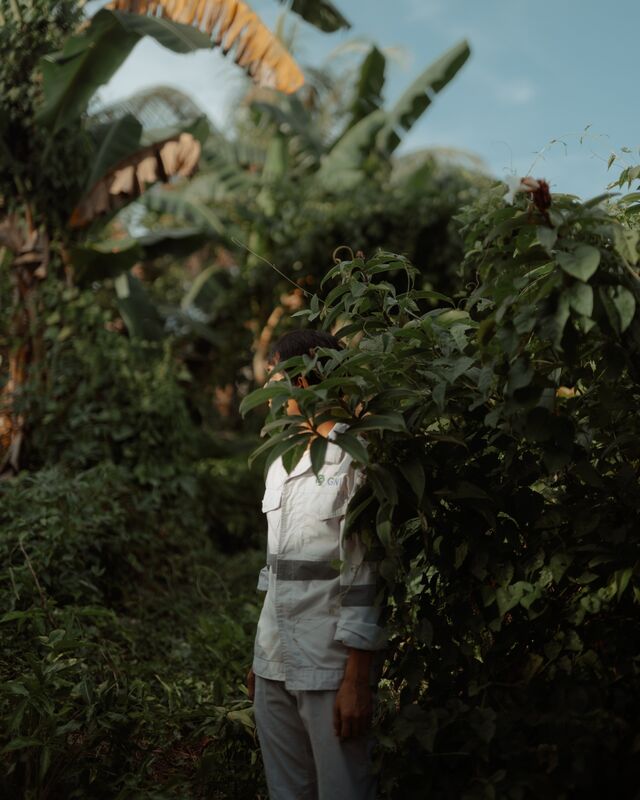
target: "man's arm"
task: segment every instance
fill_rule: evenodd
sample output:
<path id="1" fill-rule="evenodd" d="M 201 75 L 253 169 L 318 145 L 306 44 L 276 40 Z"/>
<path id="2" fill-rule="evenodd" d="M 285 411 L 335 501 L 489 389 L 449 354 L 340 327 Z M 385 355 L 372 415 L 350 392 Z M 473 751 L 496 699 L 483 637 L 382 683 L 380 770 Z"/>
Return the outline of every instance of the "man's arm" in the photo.
<path id="1" fill-rule="evenodd" d="M 334 733 L 342 739 L 354 738 L 363 735 L 369 729 L 372 713 L 372 690 L 370 684 L 370 672 L 373 652 L 349 648 L 349 653 L 343 680 L 337 693 L 334 708 Z"/>

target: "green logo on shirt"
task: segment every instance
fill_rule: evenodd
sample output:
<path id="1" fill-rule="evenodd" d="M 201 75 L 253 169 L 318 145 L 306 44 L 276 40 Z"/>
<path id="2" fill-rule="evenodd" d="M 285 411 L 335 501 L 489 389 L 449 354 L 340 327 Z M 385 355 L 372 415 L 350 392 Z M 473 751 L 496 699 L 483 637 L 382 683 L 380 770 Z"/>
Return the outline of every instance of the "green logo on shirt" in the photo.
<path id="1" fill-rule="evenodd" d="M 344 474 L 331 477 L 330 476 L 327 480 L 326 476 L 320 473 L 316 478 L 316 484 L 320 486 L 326 483 L 327 486 L 339 486 L 341 481 L 345 478 Z"/>

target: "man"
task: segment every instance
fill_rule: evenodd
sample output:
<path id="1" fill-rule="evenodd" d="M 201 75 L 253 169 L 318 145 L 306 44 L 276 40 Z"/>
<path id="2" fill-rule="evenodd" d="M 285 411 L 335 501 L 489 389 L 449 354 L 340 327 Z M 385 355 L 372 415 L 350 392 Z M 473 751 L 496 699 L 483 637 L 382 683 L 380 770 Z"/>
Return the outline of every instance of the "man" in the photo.
<path id="1" fill-rule="evenodd" d="M 345 508 L 365 477 L 346 452 L 331 440 L 349 426 L 328 421 L 319 426 L 318 433 L 329 438 L 324 465 L 317 479 L 311 467 L 309 448 L 289 475 L 278 458 L 268 470 L 262 508 L 268 520 L 267 565 L 261 572 L 258 588 L 267 591 L 256 634 L 253 665 L 248 676 L 249 694 L 254 703 L 255 717 L 271 800 L 374 800 L 376 783 L 371 768 L 371 739 L 369 731 L 378 667 L 385 640 L 374 601 L 377 592 L 375 563 L 365 560 L 364 546 L 356 535 L 344 537 Z M 342 349 L 338 341 L 327 333 L 303 330 L 286 334 L 275 344 L 272 365 L 298 355 L 311 354 L 315 347 Z M 288 400 L 287 414 L 300 414 L 296 401 Z M 305 388 L 315 378 L 298 376 L 296 384 Z"/>

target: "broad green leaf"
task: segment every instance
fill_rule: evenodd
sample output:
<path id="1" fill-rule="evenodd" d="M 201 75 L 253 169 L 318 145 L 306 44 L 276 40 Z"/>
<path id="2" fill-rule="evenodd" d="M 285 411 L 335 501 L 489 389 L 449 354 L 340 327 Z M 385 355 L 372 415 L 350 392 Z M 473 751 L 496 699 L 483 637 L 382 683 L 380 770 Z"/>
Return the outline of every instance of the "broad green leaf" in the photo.
<path id="1" fill-rule="evenodd" d="M 386 123 L 386 115 L 383 110 L 378 109 L 362 119 L 346 132 L 333 146 L 329 152 L 323 159 L 321 166 L 316 174 L 316 178 L 321 185 L 330 190 L 346 190 L 355 186 L 362 178 L 362 168 L 366 159 L 374 148 L 376 136 Z"/>
<path id="2" fill-rule="evenodd" d="M 558 234 L 556 229 L 545 226 L 538 226 L 537 231 L 537 240 L 549 255 L 551 255 L 552 249 L 557 239 Z"/>
<path id="3" fill-rule="evenodd" d="M 421 299 L 436 300 L 440 300 L 455 307 L 455 301 L 446 295 L 434 290 L 422 290 L 411 292 L 411 298 L 418 300 Z"/>
<path id="4" fill-rule="evenodd" d="M 278 458 L 282 457 L 285 468 L 289 472 L 294 468 L 302 456 L 306 447 L 306 441 L 301 439 L 300 435 L 291 436 L 287 439 L 279 442 L 270 448 L 265 448 L 269 450 L 264 469 L 265 478 L 270 467 Z M 251 465 L 259 451 L 254 451 L 249 458 L 249 464 Z M 285 466 L 284 459 L 287 453 L 292 453 Z"/>
<path id="5" fill-rule="evenodd" d="M 629 584 L 634 571 L 633 567 L 628 567 L 624 569 L 618 570 L 614 573 L 614 579 L 617 590 L 616 597 L 617 601 L 619 602 L 623 593 Z"/>
<path id="6" fill-rule="evenodd" d="M 318 475 L 323 467 L 328 441 L 325 437 L 320 436 L 316 436 L 312 441 L 310 448 L 310 457 L 313 471 L 315 475 Z"/>
<path id="7" fill-rule="evenodd" d="M 451 48 L 425 70 L 405 91 L 387 115 L 385 126 L 377 136 L 378 147 L 385 152 L 393 152 L 400 143 L 403 131 L 409 131 L 432 102 L 436 95 L 453 79 L 470 55 L 470 48 L 466 41 L 462 40 Z"/>
<path id="8" fill-rule="evenodd" d="M 177 258 L 189 255 L 208 242 L 212 241 L 211 235 L 195 227 L 189 228 L 163 228 L 158 231 L 146 234 L 136 239 L 144 254 L 144 260 L 152 260 L 164 256 L 171 256 Z"/>
<path id="9" fill-rule="evenodd" d="M 113 13 L 123 28 L 127 31 L 136 34 L 139 39 L 149 35 L 164 47 L 178 53 L 190 53 L 200 49 L 211 49 L 212 43 L 210 38 L 206 33 L 191 25 L 179 23 L 165 17 L 113 11 Z"/>
<path id="10" fill-rule="evenodd" d="M 491 497 L 481 488 L 468 481 L 462 480 L 457 483 L 452 496 L 457 499 L 477 499 L 490 501 Z"/>
<path id="11" fill-rule="evenodd" d="M 172 230 L 168 229 L 133 239 L 122 239 L 108 240 L 72 247 L 70 251 L 75 273 L 75 280 L 80 284 L 116 277 L 132 268 L 139 261 L 149 261 L 165 255 L 182 256 L 187 255 L 210 239 L 207 235 L 195 229 Z"/>
<path id="12" fill-rule="evenodd" d="M 157 185 L 140 197 L 140 202 L 150 210 L 163 214 L 170 214 L 191 223 L 201 231 L 206 232 L 216 240 L 220 240 L 221 236 L 226 242 L 226 235 L 225 226 L 217 215 L 210 209 L 206 203 L 195 197 L 190 197 L 188 185 L 182 190 L 177 190 L 173 187 L 164 187 Z"/>
<path id="13" fill-rule="evenodd" d="M 342 284 L 335 287 L 330 291 L 326 297 L 324 302 L 326 307 L 331 306 L 338 298 L 347 293 L 350 289 L 349 284 Z"/>
<path id="14" fill-rule="evenodd" d="M 613 192 L 605 192 L 591 198 L 583 203 L 582 206 L 585 209 L 593 208 L 599 205 L 604 201 L 614 196 L 619 193 Z"/>
<path id="15" fill-rule="evenodd" d="M 38 747 L 43 745 L 42 740 L 34 737 L 17 737 L 17 738 L 10 740 L 8 744 L 3 747 L 0 753 L 4 753 L 13 752 L 13 751 L 30 747 Z"/>
<path id="16" fill-rule="evenodd" d="M 309 23 L 324 32 L 333 32 L 343 29 L 348 29 L 352 26 L 335 5 L 327 0 L 290 0 L 279 0 L 279 2 L 288 4 L 293 12 L 297 14 Z"/>
<path id="17" fill-rule="evenodd" d="M 600 251 L 596 248 L 590 245 L 579 245 L 576 249 L 571 252 L 557 252 L 556 259 L 563 270 L 574 277 L 578 278 L 586 283 L 597 269 L 600 262 Z"/>
<path id="18" fill-rule="evenodd" d="M 439 312 L 436 317 L 437 324 L 447 327 L 457 322 L 470 322 L 470 317 L 468 312 L 461 309 L 453 309 L 447 309 L 440 312 L 440 309 L 434 310 Z"/>
<path id="19" fill-rule="evenodd" d="M 96 133 L 99 135 L 96 152 L 93 157 L 91 170 L 85 183 L 85 189 L 89 190 L 101 178 L 120 161 L 133 154 L 139 147 L 142 134 L 142 125 L 131 113 L 126 115 L 100 128 Z"/>
<path id="20" fill-rule="evenodd" d="M 613 229 L 614 246 L 621 257 L 631 264 L 635 266 L 638 262 L 640 255 L 638 251 L 638 243 L 640 239 L 640 231 L 636 230 L 627 229 L 620 225 L 616 224 Z"/>
<path id="21" fill-rule="evenodd" d="M 70 253 L 73 266 L 75 279 L 78 284 L 84 284 L 94 281 L 99 281 L 118 276 L 128 271 L 137 263 L 143 259 L 144 253 L 138 242 L 133 239 L 104 241 L 88 245 L 72 247 Z"/>
<path id="22" fill-rule="evenodd" d="M 525 583 L 521 581 L 503 588 L 499 587 L 496 591 L 496 599 L 498 607 L 498 613 L 502 616 L 518 604 L 523 596 L 525 589 Z"/>
<path id="23" fill-rule="evenodd" d="M 554 554 L 551 558 L 549 564 L 553 579 L 557 584 L 561 581 L 566 571 L 573 561 L 573 556 L 569 553 L 560 552 Z"/>
<path id="24" fill-rule="evenodd" d="M 640 192 L 632 192 L 626 194 L 620 198 L 618 202 L 622 205 L 627 205 L 639 202 L 640 200 Z"/>
<path id="25" fill-rule="evenodd" d="M 86 108 L 90 99 L 98 87 L 108 82 L 123 63 L 139 40 L 139 36 L 124 29 L 113 12 L 103 9 L 96 14 L 85 31 L 69 38 L 61 52 L 45 56 L 40 63 L 43 80 L 43 103 L 36 116 L 36 121 L 55 132 L 80 116 Z"/>
<path id="26" fill-rule="evenodd" d="M 308 440 L 299 440 L 291 447 L 286 449 L 282 456 L 283 465 L 288 474 L 295 468 L 304 454 L 308 446 Z M 268 467 L 274 459 L 271 454 L 271 459 L 267 458 L 267 470 Z"/>
<path id="27" fill-rule="evenodd" d="M 399 469 L 411 487 L 419 503 L 422 499 L 425 487 L 425 474 L 423 465 L 417 457 L 409 460 L 399 463 Z"/>
<path id="28" fill-rule="evenodd" d="M 248 460 L 249 466 L 253 464 L 257 458 L 265 452 L 270 451 L 269 459 L 272 461 L 291 447 L 299 444 L 301 440 L 301 435 L 296 431 L 288 428 L 268 438 L 250 453 Z M 276 455 L 272 456 L 275 451 Z"/>
<path id="29" fill-rule="evenodd" d="M 278 396 L 289 395 L 291 392 L 291 388 L 286 381 L 279 381 L 271 385 L 254 390 L 241 401 L 239 408 L 240 413 L 244 416 L 247 412 L 260 405 Z"/>
<path id="30" fill-rule="evenodd" d="M 345 533 L 349 532 L 354 524 L 366 508 L 368 508 L 371 504 L 376 499 L 369 486 L 365 484 L 356 493 L 350 502 L 345 518 Z M 361 498 L 364 496 L 363 501 Z"/>
<path id="31" fill-rule="evenodd" d="M 616 332 L 622 333 L 627 329 L 634 317 L 636 308 L 636 302 L 634 296 L 629 290 L 622 286 L 599 286 L 599 292 L 600 296 L 612 326 Z"/>
<path id="32" fill-rule="evenodd" d="M 444 377 L 449 383 L 453 383 L 462 375 L 468 372 L 469 368 L 472 367 L 475 362 L 475 358 L 467 356 L 461 356 L 450 366 L 444 371 Z"/>
<path id="33" fill-rule="evenodd" d="M 447 386 L 446 382 L 442 382 L 438 383 L 433 387 L 432 394 L 432 398 L 439 410 L 442 411 L 444 410 Z"/>
<path id="34" fill-rule="evenodd" d="M 575 282 L 567 291 L 567 297 L 572 308 L 580 314 L 590 318 L 593 311 L 593 290 L 591 286 L 582 282 Z"/>
<path id="35" fill-rule="evenodd" d="M 372 414 L 365 416 L 351 426 L 351 430 L 359 432 L 366 430 L 389 430 L 399 432 L 406 432 L 406 426 L 403 418 L 401 414 L 391 412 L 387 414 Z"/>
<path id="36" fill-rule="evenodd" d="M 355 436 L 346 432 L 341 433 L 337 433 L 335 439 L 335 443 L 341 447 L 358 462 L 365 464 L 369 462 L 367 450 L 363 443 Z"/>
<path id="37" fill-rule="evenodd" d="M 387 504 L 381 503 L 376 514 L 376 531 L 382 545 L 388 550 L 391 544 L 391 532 L 392 528 L 391 509 Z"/>
<path id="38" fill-rule="evenodd" d="M 195 28 L 156 17 L 128 14 L 102 9 L 91 20 L 88 28 L 81 33 L 69 38 L 61 52 L 45 56 L 40 63 L 43 79 L 43 89 L 44 101 L 37 115 L 37 121 L 55 132 L 80 116 L 85 110 L 95 91 L 109 80 L 127 58 L 133 48 L 143 36 L 150 35 L 163 45 L 177 52 L 190 52 L 202 48 L 210 49 L 211 42 L 208 36 Z"/>
<path id="39" fill-rule="evenodd" d="M 355 96 L 350 109 L 350 118 L 347 124 L 347 129 L 351 128 L 362 119 L 382 106 L 382 91 L 385 81 L 385 71 L 386 61 L 385 57 L 377 47 L 373 46 L 363 61 L 360 69 L 357 83 L 355 89 Z"/>
<path id="40" fill-rule="evenodd" d="M 379 502 L 384 505 L 393 506 L 397 505 L 398 501 L 398 492 L 395 479 L 390 471 L 386 468 L 378 464 L 371 464 L 367 470 L 367 476 Z"/>
<path id="41" fill-rule="evenodd" d="M 507 393 L 512 394 L 517 390 L 528 386 L 531 382 L 535 374 L 533 368 L 530 366 L 528 358 L 523 357 L 519 357 L 512 365 L 509 372 L 507 387 Z"/>
<path id="42" fill-rule="evenodd" d="M 118 308 L 122 316 L 131 337 L 149 340 L 160 340 L 165 336 L 163 321 L 156 307 L 149 297 L 142 283 L 128 271 L 118 276 L 115 281 Z"/>

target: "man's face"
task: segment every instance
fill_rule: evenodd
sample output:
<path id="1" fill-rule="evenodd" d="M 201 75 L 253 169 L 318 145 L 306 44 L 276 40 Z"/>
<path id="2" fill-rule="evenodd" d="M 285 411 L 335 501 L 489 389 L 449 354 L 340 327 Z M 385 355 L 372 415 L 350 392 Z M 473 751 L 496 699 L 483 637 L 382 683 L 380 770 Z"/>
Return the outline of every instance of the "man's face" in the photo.
<path id="1" fill-rule="evenodd" d="M 277 365 L 278 361 L 277 360 L 267 365 L 267 380 L 264 385 L 267 386 L 271 384 L 284 379 L 286 375 L 282 372 L 278 372 L 272 375 L 271 374 Z M 301 415 L 301 412 L 297 402 L 293 399 L 289 398 L 287 402 L 286 411 L 286 415 Z M 295 380 L 303 388 L 309 385 L 305 377 L 300 377 Z M 271 409 L 272 401 L 270 398 L 268 401 L 269 408 Z"/>

